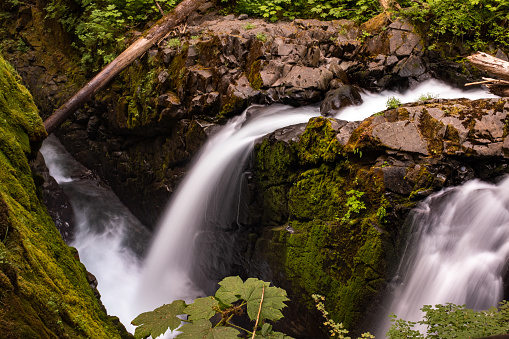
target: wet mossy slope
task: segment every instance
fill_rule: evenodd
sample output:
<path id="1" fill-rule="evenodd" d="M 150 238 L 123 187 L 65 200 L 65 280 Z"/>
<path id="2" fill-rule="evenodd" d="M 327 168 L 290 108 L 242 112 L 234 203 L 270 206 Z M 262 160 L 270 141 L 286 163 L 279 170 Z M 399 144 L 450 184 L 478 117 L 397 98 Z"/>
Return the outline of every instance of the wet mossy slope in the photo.
<path id="1" fill-rule="evenodd" d="M 378 167 L 371 168 L 362 164 L 359 154 L 347 153 L 336 137 L 338 121 L 318 117 L 311 120 L 298 141 L 281 141 L 267 138 L 256 147 L 256 167 L 263 206 L 261 217 L 265 232 L 256 245 L 258 255 L 267 259 L 274 272 L 273 279 L 290 290 L 293 297 L 305 302 L 310 310 L 314 308 L 310 294 L 317 293 L 325 295 L 328 301 L 327 306 L 333 317 L 349 327 L 355 324 L 370 298 L 374 298 L 386 277 L 386 254 L 382 247 L 382 242 L 387 242 L 386 215 L 389 204 L 385 197 L 385 190 L 382 173 Z"/>
<path id="2" fill-rule="evenodd" d="M 33 175 L 29 166 L 28 159 L 34 156 L 46 134 L 32 97 L 26 88 L 20 84 L 20 79 L 11 66 L 0 55 L 0 271 L 0 338 L 120 338 L 118 331 L 102 309 L 87 281 L 85 268 L 77 258 L 77 253 L 64 243 L 40 199 Z"/>

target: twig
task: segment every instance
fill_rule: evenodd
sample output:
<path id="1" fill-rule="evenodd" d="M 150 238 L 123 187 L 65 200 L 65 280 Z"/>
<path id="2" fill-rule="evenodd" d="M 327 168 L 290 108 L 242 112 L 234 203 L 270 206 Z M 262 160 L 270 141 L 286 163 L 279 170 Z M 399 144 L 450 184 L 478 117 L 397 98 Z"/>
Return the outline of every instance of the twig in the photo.
<path id="1" fill-rule="evenodd" d="M 164 16 L 165 14 L 164 12 L 157 1 L 158 0 L 155 0 L 156 5 L 162 15 Z"/>
<path id="2" fill-rule="evenodd" d="M 474 85 L 485 84 L 489 83 L 492 84 L 505 85 L 509 85 L 509 81 L 501 80 L 497 79 L 489 78 L 482 77 L 483 81 L 476 82 L 470 83 L 465 84 L 465 86 L 470 86 Z"/>
<path id="3" fill-rule="evenodd" d="M 254 329 L 252 336 L 252 339 L 256 338 L 255 337 L 256 331 L 258 324 L 262 307 L 262 305 L 264 297 L 265 285 L 262 285 L 262 292 L 261 299 L 258 312 L 256 321 Z"/>

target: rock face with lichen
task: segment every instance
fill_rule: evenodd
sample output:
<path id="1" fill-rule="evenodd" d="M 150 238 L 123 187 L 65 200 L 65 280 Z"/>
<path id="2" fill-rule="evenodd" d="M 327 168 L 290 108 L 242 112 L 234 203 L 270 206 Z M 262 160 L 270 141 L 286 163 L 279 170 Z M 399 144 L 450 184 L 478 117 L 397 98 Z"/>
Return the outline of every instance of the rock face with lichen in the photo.
<path id="1" fill-rule="evenodd" d="M 184 174 L 191 159 L 216 124 L 221 124 L 251 104 L 268 104 L 276 102 L 299 105 L 319 102 L 325 98 L 322 115 L 331 115 L 345 105 L 359 103 L 360 88 L 376 91 L 387 89 L 405 89 L 425 79 L 436 77 L 458 84 L 464 84 L 472 75 L 468 65 L 443 61 L 441 53 L 424 50 L 425 39 L 419 39 L 420 32 L 407 21 L 381 15 L 360 26 L 346 20 L 329 21 L 308 20 L 274 23 L 252 18 L 218 15 L 211 3 L 207 3 L 189 17 L 185 27 L 177 28 L 119 75 L 108 90 L 99 94 L 85 107 L 79 110 L 57 133 L 68 150 L 107 181 L 123 201 L 144 224 L 152 228 L 172 193 Z M 56 21 L 46 18 L 37 6 L 2 4 L 2 10 L 11 15 L 0 18 L 3 27 L 4 51 L 9 55 L 35 97 L 43 117 L 47 116 L 69 96 L 83 85 L 87 74 L 73 65 L 69 39 Z M 15 42 L 22 40 L 28 48 L 20 53 Z M 128 32 L 128 39 L 135 39 L 141 32 Z M 11 20 L 21 16 L 24 20 Z"/>
<path id="2" fill-rule="evenodd" d="M 311 295 L 316 293 L 326 295 L 326 306 L 333 318 L 349 328 L 362 328 L 367 313 L 377 313 L 377 300 L 398 261 L 400 246 L 405 231 L 403 222 L 409 210 L 421 199 L 447 186 L 459 185 L 473 178 L 491 180 L 509 172 L 508 126 L 509 120 L 509 101 L 504 99 L 485 99 L 472 101 L 460 98 L 459 100 L 433 100 L 404 105 L 398 108 L 384 111 L 361 122 L 349 122 L 327 118 L 316 118 L 308 123 L 304 130 L 302 126 L 290 127 L 274 132 L 258 143 L 255 152 L 256 164 L 257 222 L 264 227 L 248 260 L 250 273 L 272 281 L 288 290 L 292 301 L 298 301 L 313 310 Z M 294 322 L 289 325 L 306 333 L 311 317 L 309 312 L 297 312 L 291 316 Z"/>
<path id="3" fill-rule="evenodd" d="M 38 177 L 33 175 L 28 163 L 28 158 L 33 159 L 46 134 L 36 107 L 29 92 L 20 83 L 20 79 L 12 67 L 0 57 L 0 149 L 0 330 L 1 338 L 114 338 L 129 337 L 124 328 L 122 337 L 113 320 L 108 318 L 102 305 L 95 295 L 87 280 L 87 272 L 79 260 L 77 252 L 64 243 L 41 200 L 40 191 L 34 182 Z"/>

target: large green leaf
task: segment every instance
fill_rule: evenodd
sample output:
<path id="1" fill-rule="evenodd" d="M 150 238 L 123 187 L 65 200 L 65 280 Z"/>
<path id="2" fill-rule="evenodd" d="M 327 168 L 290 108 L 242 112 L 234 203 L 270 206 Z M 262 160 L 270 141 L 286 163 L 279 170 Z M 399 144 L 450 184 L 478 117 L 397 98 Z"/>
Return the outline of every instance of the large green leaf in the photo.
<path id="1" fill-rule="evenodd" d="M 136 326 L 138 326 L 135 331 L 135 338 L 146 338 L 149 336 L 155 338 L 165 333 L 169 329 L 173 330 L 179 327 L 182 320 L 176 317 L 178 315 L 182 315 L 186 305 L 183 300 L 175 300 L 170 304 L 166 304 L 152 311 L 143 313 L 137 316 L 131 323 Z"/>
<path id="2" fill-rule="evenodd" d="M 232 328 L 228 327 L 221 326 L 212 328 L 212 324 L 209 320 L 201 319 L 192 323 L 186 323 L 178 330 L 182 332 L 178 337 L 178 339 L 238 339 L 239 331 Z"/>
<path id="3" fill-rule="evenodd" d="M 263 289 L 265 286 L 264 298 L 262 308 L 260 315 L 260 320 L 268 319 L 271 320 L 280 320 L 283 316 L 280 310 L 286 306 L 284 302 L 288 300 L 285 290 L 275 287 L 270 287 L 270 283 L 254 278 L 249 278 L 244 283 L 240 277 L 237 276 L 233 277 L 228 277 L 219 283 L 221 286 L 216 293 L 216 297 L 224 303 L 228 305 L 240 299 L 247 301 L 247 312 L 252 321 L 257 318 L 259 308 Z"/>
<path id="4" fill-rule="evenodd" d="M 217 291 L 215 295 L 221 302 L 229 306 L 234 302 L 238 300 L 242 297 L 243 286 L 244 284 L 242 280 L 239 276 L 230 276 L 232 277 L 227 277 L 220 282 L 219 283 L 220 287 Z"/>
<path id="5" fill-rule="evenodd" d="M 185 308 L 184 313 L 188 314 L 189 316 L 188 320 L 192 322 L 201 319 L 205 319 L 207 320 L 214 316 L 216 312 L 214 308 L 220 303 L 213 297 L 206 297 L 204 298 L 198 298 L 191 304 Z"/>
<path id="6" fill-rule="evenodd" d="M 256 320 L 260 305 L 263 287 L 265 287 L 263 302 L 260 314 L 260 321 L 267 319 L 275 321 L 281 319 L 283 316 L 281 311 L 286 305 L 283 303 L 288 300 L 285 290 L 275 287 L 270 287 L 270 283 L 254 278 L 248 278 L 244 284 L 244 292 L 242 297 L 247 303 L 247 311 L 248 315 L 252 320 Z"/>

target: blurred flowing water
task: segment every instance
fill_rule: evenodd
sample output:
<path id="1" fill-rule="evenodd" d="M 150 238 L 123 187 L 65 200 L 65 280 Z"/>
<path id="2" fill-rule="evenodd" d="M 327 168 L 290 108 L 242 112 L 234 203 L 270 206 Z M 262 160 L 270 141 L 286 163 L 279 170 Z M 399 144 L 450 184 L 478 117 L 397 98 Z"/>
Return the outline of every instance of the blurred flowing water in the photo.
<path id="1" fill-rule="evenodd" d="M 87 270 L 96 276 L 102 301 L 110 314 L 118 316 L 126 327 L 132 330 L 130 322 L 139 312 L 132 307 L 134 295 L 138 285 L 141 268 L 141 260 L 152 236 L 147 230 L 130 212 L 120 201 L 113 191 L 92 173 L 73 158 L 52 134 L 44 142 L 41 150 L 50 173 L 62 188 L 69 198 L 76 221 L 76 233 L 72 245 L 78 249 L 81 262 L 85 264 Z"/>
<path id="2" fill-rule="evenodd" d="M 78 224 L 74 246 L 78 248 L 82 262 L 98 279 L 102 300 L 110 314 L 118 316 L 130 331 L 134 329 L 128 324 L 139 313 L 150 310 L 176 299 L 191 301 L 195 298 L 212 292 L 219 280 L 235 271 L 235 260 L 224 260 L 237 257 L 232 244 L 235 240 L 237 230 L 243 226 L 247 217 L 246 202 L 242 193 L 246 191 L 250 173 L 246 171 L 255 140 L 280 128 L 306 122 L 312 117 L 319 115 L 319 106 L 309 106 L 297 108 L 281 105 L 273 105 L 267 107 L 253 106 L 218 130 L 203 147 L 195 159 L 188 174 L 172 197 L 154 235 L 149 235 L 106 185 L 102 184 L 69 156 L 58 142 L 50 138 L 44 143 L 42 151 L 52 175 L 69 195 Z M 453 98 L 466 97 L 474 99 L 490 96 L 483 91 L 464 92 L 450 87 L 432 79 L 422 84 L 408 94 L 385 92 L 378 94 L 363 93 L 364 104 L 345 108 L 335 118 L 346 120 L 362 120 L 377 112 L 384 110 L 389 96 L 396 96 L 403 102 L 415 101 L 420 94 L 432 93 L 442 98 Z"/>
<path id="3" fill-rule="evenodd" d="M 483 310 L 497 305 L 503 298 L 503 277 L 507 271 L 507 261 L 509 257 L 509 177 L 496 184 L 492 184 L 474 180 L 459 187 L 444 190 L 429 197 L 411 212 L 407 221 L 411 223 L 407 247 L 394 281 L 395 289 L 388 306 L 388 313 L 394 313 L 400 318 L 411 321 L 421 320 L 423 315 L 420 310 L 421 306 L 451 303 L 462 305 L 477 310 Z M 387 317 L 381 326 L 377 337 L 382 338 L 390 325 Z M 427 330 L 421 327 L 421 332 Z"/>

